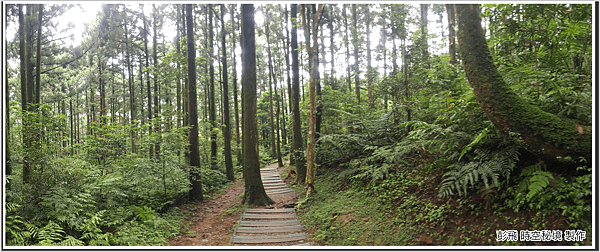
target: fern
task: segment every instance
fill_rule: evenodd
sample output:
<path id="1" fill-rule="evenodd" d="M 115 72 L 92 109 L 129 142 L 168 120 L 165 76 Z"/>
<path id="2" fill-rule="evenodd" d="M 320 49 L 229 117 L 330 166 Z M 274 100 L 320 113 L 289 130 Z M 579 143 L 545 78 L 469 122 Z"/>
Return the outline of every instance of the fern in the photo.
<path id="1" fill-rule="evenodd" d="M 5 222 L 5 226 L 7 235 L 7 245 L 24 245 L 23 243 L 25 239 L 25 235 L 23 229 L 21 228 L 24 223 L 22 217 L 13 213 L 21 206 L 15 203 L 10 202 L 6 202 L 6 208 L 7 214 Z"/>
<path id="2" fill-rule="evenodd" d="M 84 246 L 85 244 L 84 242 L 73 237 L 69 235 L 70 236 L 67 236 L 65 240 L 61 241 L 58 245 L 63 246 Z"/>
<path id="3" fill-rule="evenodd" d="M 51 246 L 58 245 L 57 243 L 63 240 L 64 236 L 63 236 L 65 232 L 63 230 L 61 226 L 56 223 L 49 221 L 47 225 L 39 229 L 36 236 L 35 236 L 39 242 L 39 243 L 35 245 L 44 246 Z"/>
<path id="4" fill-rule="evenodd" d="M 550 179 L 554 179 L 551 173 L 545 170 L 545 163 L 536 163 L 538 164 L 531 165 L 522 170 L 520 175 L 521 179 L 516 188 L 516 198 L 517 202 L 524 203 L 525 200 L 529 202 L 538 194 L 544 190 L 550 183 Z"/>
<path id="5" fill-rule="evenodd" d="M 473 152 L 476 154 L 474 160 L 465 164 L 458 162 L 449 166 L 450 171 L 445 173 L 438 193 L 438 197 L 446 197 L 454 194 L 455 190 L 459 195 L 466 194 L 469 187 L 474 187 L 481 181 L 488 190 L 490 188 L 490 179 L 494 185 L 498 185 L 500 176 L 508 178 L 518 160 L 518 147 L 514 146 L 508 146 L 498 151 L 491 153 L 485 149 L 477 149 Z"/>
<path id="6" fill-rule="evenodd" d="M 531 200 L 534 196 L 540 192 L 549 185 L 549 179 L 553 179 L 552 175 L 549 172 L 545 171 L 536 171 L 532 177 L 530 179 L 530 184 L 528 187 L 529 191 L 526 196 L 527 200 Z"/>
<path id="7" fill-rule="evenodd" d="M 465 154 L 475 145 L 476 145 L 486 136 L 489 131 L 489 130 L 492 125 L 491 123 L 490 125 L 483 130 L 474 140 L 462 149 L 460 156 L 458 160 L 460 161 L 460 160 L 463 156 Z"/>

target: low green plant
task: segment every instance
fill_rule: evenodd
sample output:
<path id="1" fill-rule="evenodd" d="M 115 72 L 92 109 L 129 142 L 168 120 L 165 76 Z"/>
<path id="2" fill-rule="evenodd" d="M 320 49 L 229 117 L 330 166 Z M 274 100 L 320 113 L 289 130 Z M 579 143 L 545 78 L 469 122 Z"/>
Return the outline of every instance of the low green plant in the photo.
<path id="1" fill-rule="evenodd" d="M 513 186 L 507 181 L 501 184 L 500 188 L 502 192 L 495 198 L 504 202 L 504 205 L 516 212 L 522 209 L 531 209 L 537 211 L 539 215 L 543 217 L 550 213 L 554 213 L 564 217 L 574 229 L 581 227 L 591 230 L 591 199 L 592 191 L 591 168 L 585 166 L 579 167 L 576 169 L 584 173 L 570 181 L 563 176 L 553 174 L 545 170 L 545 164 L 541 162 L 524 168 L 520 175 L 515 177 Z"/>
<path id="2" fill-rule="evenodd" d="M 448 168 L 451 170 L 444 174 L 444 178 L 440 187 L 438 197 L 445 197 L 452 195 L 456 192 L 460 195 L 466 195 L 469 187 L 474 187 L 482 181 L 486 188 L 490 188 L 490 179 L 497 187 L 500 176 L 509 178 L 511 172 L 514 168 L 518 159 L 519 146 L 511 145 L 496 151 L 491 152 L 486 149 L 477 149 L 473 152 L 476 154 L 472 161 L 466 163 L 458 162 L 453 164 Z"/>

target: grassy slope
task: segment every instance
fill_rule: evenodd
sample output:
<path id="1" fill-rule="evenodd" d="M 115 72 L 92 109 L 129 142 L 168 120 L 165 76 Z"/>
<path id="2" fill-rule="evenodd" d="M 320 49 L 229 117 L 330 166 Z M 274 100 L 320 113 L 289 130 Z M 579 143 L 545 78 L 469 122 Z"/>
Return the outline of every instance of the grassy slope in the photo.
<path id="1" fill-rule="evenodd" d="M 440 245 L 444 246 L 461 245 L 489 245 L 493 246 L 512 245 L 591 245 L 591 232 L 587 233 L 587 239 L 581 242 L 496 242 L 496 230 L 564 230 L 571 229 L 563 218 L 555 215 L 549 215 L 542 219 L 533 211 L 521 211 L 516 213 L 511 210 L 497 210 L 490 195 L 494 192 L 485 192 L 468 197 L 437 198 L 437 193 L 441 178 L 441 174 L 423 174 L 416 170 L 397 171 L 391 174 L 392 178 L 376 187 L 365 185 L 356 185 L 344 178 L 339 178 L 340 169 L 321 169 L 321 173 L 317 174 L 315 185 L 318 192 L 308 199 L 300 198 L 301 208 L 298 212 L 299 219 L 309 235 L 312 244 L 322 246 L 401 246 Z M 301 186 L 298 195 L 303 195 Z"/>

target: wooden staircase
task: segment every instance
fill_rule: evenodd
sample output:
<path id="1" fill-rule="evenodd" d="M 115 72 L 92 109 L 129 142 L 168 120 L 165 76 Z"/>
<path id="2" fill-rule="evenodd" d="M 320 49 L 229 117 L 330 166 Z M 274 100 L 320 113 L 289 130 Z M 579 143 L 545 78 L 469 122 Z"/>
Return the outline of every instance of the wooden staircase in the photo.
<path id="1" fill-rule="evenodd" d="M 281 209 L 246 209 L 242 215 L 230 242 L 230 245 L 239 246 L 284 246 L 289 245 L 306 246 L 310 246 L 306 233 L 302 232 L 302 228 L 296 217 L 294 208 L 283 208 Z M 261 169 L 261 177 L 267 195 L 287 193 L 294 193 L 281 179 L 277 169 L 277 163 Z"/>

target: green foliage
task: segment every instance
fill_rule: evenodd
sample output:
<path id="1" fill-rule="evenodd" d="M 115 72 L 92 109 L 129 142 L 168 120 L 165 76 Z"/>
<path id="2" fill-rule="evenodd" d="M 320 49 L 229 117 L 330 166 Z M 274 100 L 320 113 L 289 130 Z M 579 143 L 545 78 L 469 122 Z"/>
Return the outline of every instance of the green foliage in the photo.
<path id="1" fill-rule="evenodd" d="M 473 188 L 481 182 L 485 185 L 486 189 L 490 187 L 490 179 L 496 187 L 499 182 L 499 177 L 509 177 L 511 172 L 514 168 L 518 159 L 518 152 L 519 148 L 513 145 L 507 146 L 497 151 L 491 153 L 487 150 L 483 149 L 476 149 L 474 152 L 476 155 L 474 159 L 467 163 L 456 162 L 449 167 L 450 171 L 444 174 L 443 179 L 438 195 L 440 197 L 445 197 L 454 194 L 455 190 L 459 195 L 466 194 L 469 187 Z"/>
<path id="2" fill-rule="evenodd" d="M 21 206 L 11 202 L 6 202 L 5 205 L 7 214 L 6 215 L 5 225 L 7 245 L 19 245 L 24 243 L 25 237 L 24 226 L 25 222 L 21 216 L 15 214 L 16 210 Z"/>
<path id="3" fill-rule="evenodd" d="M 580 167 L 577 169 L 587 174 L 576 177 L 570 181 L 564 177 L 559 175 L 553 174 L 545 170 L 546 165 L 542 162 L 529 166 L 522 170 L 519 176 L 515 177 L 513 182 L 516 185 L 512 186 L 508 182 L 501 184 L 503 191 L 497 198 L 503 201 L 505 206 L 517 212 L 522 209 L 527 208 L 537 211 L 544 216 L 550 213 L 554 213 L 566 217 L 568 221 L 574 228 L 578 228 L 582 226 L 587 229 L 591 229 L 591 197 L 592 193 L 591 172 L 591 167 Z"/>
<path id="4" fill-rule="evenodd" d="M 70 192 L 63 188 L 58 187 L 53 189 L 46 194 L 40 197 L 40 206 L 42 206 L 42 211 L 46 213 L 49 218 L 56 220 L 60 223 L 64 223 L 68 226 L 72 228 L 78 229 L 82 227 L 84 220 L 79 216 L 91 211 L 95 208 L 93 198 L 89 193 L 81 192 Z"/>
<path id="5" fill-rule="evenodd" d="M 102 230 L 100 228 L 105 222 L 103 218 L 107 210 L 103 210 L 91 215 L 90 213 L 90 218 L 85 220 L 83 227 L 81 228 L 82 236 L 79 238 L 87 242 L 87 244 L 91 246 L 104 246 L 109 245 L 109 241 L 112 235 L 112 234 L 108 233 L 102 234 Z"/>
<path id="6" fill-rule="evenodd" d="M 200 171 L 200 175 L 202 183 L 203 189 L 203 193 L 206 193 L 217 190 L 223 187 L 224 184 L 228 181 L 226 177 L 226 175 L 219 171 L 215 170 L 205 169 L 201 169 Z"/>
<path id="7" fill-rule="evenodd" d="M 179 209 L 175 208 L 170 209 L 168 213 L 162 215 L 155 213 L 150 209 L 146 207 L 138 208 L 140 215 L 145 220 L 132 220 L 125 223 L 117 229 L 109 240 L 111 245 L 122 246 L 162 246 L 166 244 L 168 237 L 172 237 L 178 234 L 180 230 L 179 223 L 180 216 L 178 214 Z"/>

